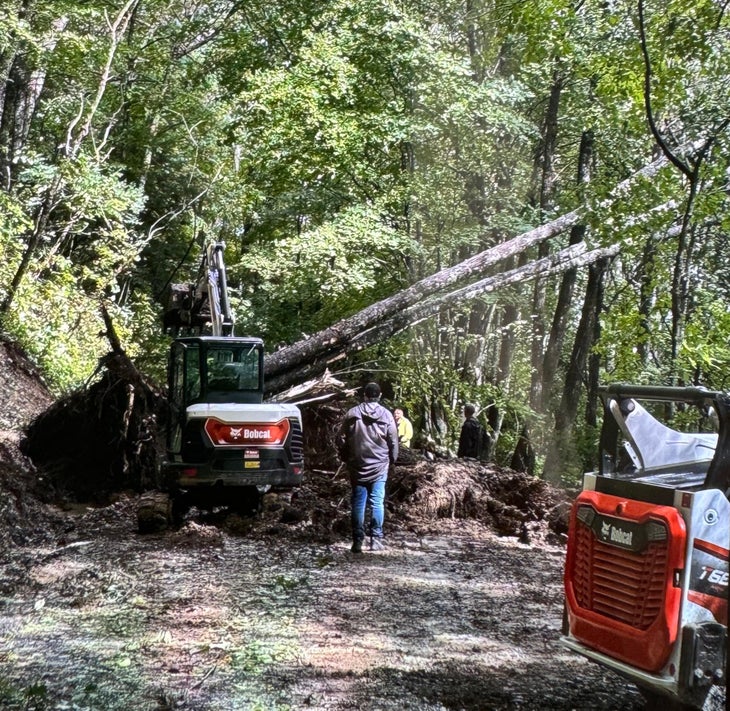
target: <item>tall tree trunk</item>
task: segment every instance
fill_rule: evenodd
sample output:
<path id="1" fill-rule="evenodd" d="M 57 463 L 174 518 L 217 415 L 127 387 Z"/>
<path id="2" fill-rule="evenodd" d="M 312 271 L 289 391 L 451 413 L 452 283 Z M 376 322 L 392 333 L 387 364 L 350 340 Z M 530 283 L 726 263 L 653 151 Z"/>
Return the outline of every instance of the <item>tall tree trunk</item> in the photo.
<path id="1" fill-rule="evenodd" d="M 548 342 L 544 354 L 542 371 L 543 375 L 542 412 L 550 411 L 550 396 L 567 329 L 568 319 L 577 274 L 575 268 L 564 272 L 561 282 Z M 581 138 L 577 176 L 577 181 L 579 189 L 590 181 L 590 170 L 593 159 L 593 135 L 591 131 L 584 131 Z M 569 244 L 573 245 L 583 241 L 586 230 L 585 225 L 576 225 L 571 228 Z"/>
<path id="2" fill-rule="evenodd" d="M 638 27 L 642 56 L 644 64 L 644 83 L 643 90 L 645 114 L 649 128 L 663 156 L 686 178 L 689 188 L 676 248 L 671 290 L 671 304 L 672 318 L 669 371 L 672 384 L 678 384 L 677 361 L 680 347 L 684 337 L 689 296 L 691 289 L 689 269 L 694 250 L 694 233 L 692 224 L 700 177 L 700 170 L 713 145 L 730 124 L 730 118 L 724 118 L 717 123 L 687 159 L 683 158 L 680 153 L 671 147 L 659 130 L 654 113 L 652 102 L 652 93 L 654 76 L 647 38 L 647 24 L 645 20 L 645 0 L 638 0 Z"/>
<path id="3" fill-rule="evenodd" d="M 502 322 L 499 355 L 495 377 L 495 382 L 502 383 L 508 383 L 511 371 L 511 365 L 514 353 L 516 335 L 514 331 L 514 325 L 518 322 L 520 314 L 514 299 L 508 301 L 503 308 L 502 313 Z"/>
<path id="4" fill-rule="evenodd" d="M 12 166 L 12 152 L 15 110 L 18 87 L 12 71 L 17 62 L 20 50 L 21 40 L 16 33 L 11 32 L 5 41 L 3 48 L 0 52 L 0 172 L 3 190 L 9 191 L 12 183 L 10 174 Z M 13 13 L 19 22 L 26 20 L 31 0 L 16 0 L 13 7 L 6 10 L 8 17 Z"/>
<path id="5" fill-rule="evenodd" d="M 670 350 L 671 354 L 670 373 L 672 380 L 672 384 L 680 384 L 677 362 L 681 345 L 683 341 L 688 311 L 689 296 L 691 291 L 690 267 L 694 253 L 695 242 L 692 221 L 697 191 L 698 176 L 695 171 L 694 178 L 691 182 L 682 224 L 682 229 L 678 237 L 672 278 L 671 301 L 672 321 Z"/>
<path id="6" fill-rule="evenodd" d="M 539 208 L 540 222 L 544 221 L 553 207 L 556 178 L 554 167 L 554 156 L 557 137 L 558 119 L 563 80 L 561 74 L 556 70 L 553 74 L 541 138 L 535 157 L 533 182 L 535 194 L 531 202 Z M 542 402 L 543 377 L 542 370 L 545 330 L 545 313 L 546 284 L 544 278 L 539 278 L 534 282 L 531 307 L 531 377 L 529 401 L 531 409 L 536 412 L 540 409 Z M 532 441 L 532 417 L 527 417 L 524 421 L 512 460 L 513 468 L 533 474 L 535 465 L 535 453 Z M 549 244 L 545 241 L 538 246 L 538 259 L 546 258 L 549 253 Z"/>
<path id="7" fill-rule="evenodd" d="M 540 219 L 542 223 L 553 208 L 557 176 L 554 169 L 554 157 L 557 138 L 559 108 L 564 79 L 557 69 L 553 75 L 540 146 L 536 158 L 536 167 L 538 190 L 536 203 L 539 207 Z M 532 410 L 539 411 L 542 405 L 543 377 L 542 369 L 544 349 L 546 282 L 539 278 L 534 283 L 532 302 L 531 376 L 530 403 Z M 538 247 L 538 258 L 545 258 L 549 252 L 549 244 L 543 241 Z"/>
<path id="8" fill-rule="evenodd" d="M 35 53 L 20 51 L 18 47 L 7 50 L 6 56 L 0 56 L 0 79 L 3 83 L 0 101 L 0 165 L 8 190 L 12 187 L 18 163 L 17 158 L 23 152 L 46 78 L 46 70 L 44 66 L 33 66 L 31 58 Z M 54 21 L 37 47 L 42 62 L 44 56 L 53 52 L 68 21 L 68 17 L 60 17 Z M 24 3 L 18 14 L 19 19 L 24 19 L 30 10 L 30 3 Z"/>
<path id="9" fill-rule="evenodd" d="M 594 344 L 597 331 L 596 326 L 602 301 L 604 278 L 610 264 L 610 257 L 603 257 L 590 266 L 588 280 L 581 317 L 576 333 L 560 405 L 555 416 L 555 435 L 552 439 L 545 463 L 545 479 L 554 484 L 560 484 L 563 473 L 580 473 L 583 462 L 577 461 L 576 450 L 572 436 L 572 429 L 576 418 L 584 381 L 587 362 Z"/>
<path id="10" fill-rule="evenodd" d="M 640 267 L 641 271 L 638 276 L 639 286 L 638 314 L 641 332 L 636 346 L 641 366 L 647 366 L 649 359 L 649 348 L 651 325 L 651 316 L 655 295 L 655 266 L 657 238 L 653 233 L 647 239 L 644 245 Z"/>
<path id="11" fill-rule="evenodd" d="M 599 408 L 598 399 L 598 389 L 600 382 L 600 373 L 601 357 L 593 347 L 588 358 L 586 394 L 585 423 L 590 432 L 597 432 L 599 426 L 598 413 Z M 594 346 L 600 342 L 601 334 L 601 320 L 600 316 L 604 309 L 604 282 L 602 278 L 598 283 L 595 308 L 596 316 L 593 322 L 594 333 L 592 339 Z M 588 471 L 595 467 L 596 463 L 592 461 L 590 455 L 586 454 L 583 462 L 582 471 Z"/>

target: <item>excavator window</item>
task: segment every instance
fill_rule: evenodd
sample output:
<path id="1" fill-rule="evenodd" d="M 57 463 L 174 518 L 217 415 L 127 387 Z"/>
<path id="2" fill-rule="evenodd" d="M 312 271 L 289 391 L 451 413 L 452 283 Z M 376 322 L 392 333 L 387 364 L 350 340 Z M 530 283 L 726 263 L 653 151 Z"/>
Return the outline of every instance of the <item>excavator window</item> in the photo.
<path id="1" fill-rule="evenodd" d="M 208 389 L 218 391 L 230 392 L 241 391 L 259 391 L 261 387 L 260 359 L 258 349 L 249 347 L 220 347 L 208 350 L 207 357 Z"/>
<path id="2" fill-rule="evenodd" d="M 195 345 L 188 348 L 188 356 L 186 360 L 185 387 L 185 402 L 191 402 L 200 397 L 201 389 L 199 358 L 199 348 Z"/>
<path id="3" fill-rule="evenodd" d="M 203 337 L 185 337 L 176 340 L 172 346 L 169 367 L 169 394 L 173 420 L 183 419 L 186 407 L 201 402 L 219 403 L 226 402 L 249 403 L 259 403 L 263 401 L 263 342 L 232 338 L 215 339 Z"/>

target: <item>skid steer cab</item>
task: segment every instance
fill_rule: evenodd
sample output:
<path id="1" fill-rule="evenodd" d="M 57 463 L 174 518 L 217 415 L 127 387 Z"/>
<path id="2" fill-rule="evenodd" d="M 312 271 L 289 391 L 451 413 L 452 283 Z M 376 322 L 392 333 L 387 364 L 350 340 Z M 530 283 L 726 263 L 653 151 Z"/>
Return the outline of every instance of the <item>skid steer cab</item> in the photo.
<path id="1" fill-rule="evenodd" d="M 614 670 L 637 685 L 652 709 L 725 709 L 727 666 L 728 557 L 730 546 L 730 505 L 727 498 L 730 481 L 729 394 L 697 388 L 613 385 L 599 389 L 604 414 L 600 446 L 601 456 L 598 471 L 584 475 L 583 486 L 572 507 L 564 578 L 565 610 L 562 645 Z"/>
<path id="2" fill-rule="evenodd" d="M 176 339 L 171 346 L 168 375 L 170 409 L 167 432 L 164 477 L 178 514 L 192 503 L 208 508 L 220 505 L 237 505 L 256 507 L 262 493 L 269 491 L 289 491 L 301 485 L 303 473 L 303 442 L 301 416 L 298 408 L 292 404 L 264 402 L 263 358 L 264 348 L 261 338 L 195 336 Z"/>

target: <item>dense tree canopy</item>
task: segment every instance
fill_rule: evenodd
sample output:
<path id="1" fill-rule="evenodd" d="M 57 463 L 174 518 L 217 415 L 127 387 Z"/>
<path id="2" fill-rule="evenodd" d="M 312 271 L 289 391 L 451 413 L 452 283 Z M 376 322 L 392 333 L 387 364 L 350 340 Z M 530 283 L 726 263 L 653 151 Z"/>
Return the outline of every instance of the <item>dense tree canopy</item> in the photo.
<path id="1" fill-rule="evenodd" d="M 0 309 L 4 332 L 22 341 L 59 392 L 86 382 L 106 349 L 99 303 L 106 303 L 127 350 L 148 373 L 161 379 L 167 342 L 159 325 L 167 283 L 193 279 L 206 241 L 224 240 L 238 331 L 264 336 L 271 349 L 314 335 L 395 294 L 543 225 L 564 225 L 547 239 L 488 263 L 448 291 L 545 259 L 574 244 L 596 258 L 502 283 L 465 290 L 412 312 L 408 328 L 384 328 L 382 339 L 332 365 L 355 385 L 364 377 L 380 378 L 423 434 L 453 445 L 461 404 L 475 400 L 492 436 L 492 457 L 539 472 L 555 426 L 561 450 L 559 477 L 575 474 L 589 457 L 596 419 L 590 404 L 599 380 L 730 386 L 727 203 L 730 77 L 729 26 L 722 3 L 639 0 L 597 3 L 580 0 L 425 2 L 378 0 L 296 3 L 166 0 L 11 0 L 0 7 Z M 647 177 L 628 178 L 659 158 L 662 166 Z"/>

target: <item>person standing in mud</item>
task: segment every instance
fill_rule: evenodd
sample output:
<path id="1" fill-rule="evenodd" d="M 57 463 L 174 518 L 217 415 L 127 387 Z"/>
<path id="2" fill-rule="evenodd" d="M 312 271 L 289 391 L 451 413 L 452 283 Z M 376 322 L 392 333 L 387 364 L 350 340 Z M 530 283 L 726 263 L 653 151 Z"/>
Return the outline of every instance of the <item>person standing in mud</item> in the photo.
<path id="1" fill-rule="evenodd" d="M 369 529 L 369 549 L 375 551 L 384 549 L 383 536 L 383 527 L 385 515 L 384 504 L 386 485 L 389 470 L 398 457 L 398 434 L 393 414 L 380 404 L 381 389 L 377 383 L 372 382 L 365 385 L 363 402 L 347 411 L 339 437 L 339 453 L 348 470 L 352 491 L 351 497 L 352 553 L 361 553 L 365 535 L 365 520 L 366 506 L 370 504 L 371 514 Z"/>
<path id="2" fill-rule="evenodd" d="M 473 404 L 467 403 L 463 410 L 465 419 L 461 429 L 457 454 L 461 458 L 470 458 L 481 459 L 484 454 L 486 436 L 486 432 L 484 428 L 475 416 L 476 409 Z"/>

